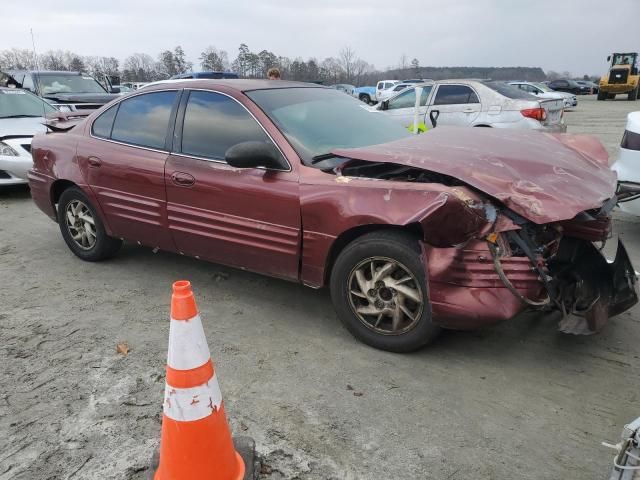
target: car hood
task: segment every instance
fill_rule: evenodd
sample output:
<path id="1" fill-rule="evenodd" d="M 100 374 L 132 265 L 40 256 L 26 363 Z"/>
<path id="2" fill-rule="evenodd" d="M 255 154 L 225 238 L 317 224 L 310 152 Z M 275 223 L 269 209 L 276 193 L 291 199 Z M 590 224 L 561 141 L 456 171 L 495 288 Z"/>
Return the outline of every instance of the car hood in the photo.
<path id="1" fill-rule="evenodd" d="M 24 118 L 0 118 L 0 139 L 7 136 L 16 137 L 31 137 L 37 133 L 46 131 L 44 124 L 45 119 L 41 117 L 26 117 Z"/>
<path id="2" fill-rule="evenodd" d="M 601 207 L 604 202 L 614 196 L 616 185 L 616 174 L 608 168 L 608 153 L 596 138 L 586 135 L 551 134 L 536 131 L 454 127 L 438 127 L 426 133 L 384 144 L 351 149 L 336 149 L 330 152 L 338 156 L 366 161 L 402 164 L 447 175 L 455 178 L 499 201 L 515 212 L 533 222 L 540 224 L 570 219 L 583 211 Z"/>
<path id="3" fill-rule="evenodd" d="M 96 93 L 56 93 L 54 94 L 48 94 L 44 95 L 45 98 L 56 103 L 90 103 L 105 104 L 114 99 L 119 98 L 120 94 Z"/>

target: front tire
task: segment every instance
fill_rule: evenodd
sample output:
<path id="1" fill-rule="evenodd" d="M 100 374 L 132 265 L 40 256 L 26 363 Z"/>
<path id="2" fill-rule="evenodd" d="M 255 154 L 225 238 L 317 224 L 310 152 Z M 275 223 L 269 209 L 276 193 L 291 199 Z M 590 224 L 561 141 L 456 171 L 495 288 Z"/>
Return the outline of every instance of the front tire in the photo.
<path id="1" fill-rule="evenodd" d="M 639 90 L 637 86 L 636 88 L 629 92 L 628 95 L 628 100 L 630 101 L 634 101 L 637 99 L 638 95 L 638 92 Z"/>
<path id="2" fill-rule="evenodd" d="M 71 187 L 63 192 L 58 203 L 57 217 L 61 233 L 69 249 L 78 257 L 86 261 L 100 261 L 111 257 L 116 254 L 122 244 L 121 240 L 107 235 L 103 224 L 94 207 L 83 192 L 78 187 Z"/>
<path id="3" fill-rule="evenodd" d="M 597 99 L 598 101 L 602 101 L 606 100 L 608 96 L 606 92 L 599 91 L 597 95 Z"/>
<path id="4" fill-rule="evenodd" d="M 366 234 L 349 244 L 339 255 L 332 270 L 330 282 L 332 300 L 338 316 L 348 330 L 361 342 L 376 348 L 393 352 L 409 352 L 419 349 L 435 338 L 442 329 L 431 322 L 431 306 L 429 301 L 425 270 L 420 257 L 421 251 L 416 237 L 400 231 L 381 231 Z"/>

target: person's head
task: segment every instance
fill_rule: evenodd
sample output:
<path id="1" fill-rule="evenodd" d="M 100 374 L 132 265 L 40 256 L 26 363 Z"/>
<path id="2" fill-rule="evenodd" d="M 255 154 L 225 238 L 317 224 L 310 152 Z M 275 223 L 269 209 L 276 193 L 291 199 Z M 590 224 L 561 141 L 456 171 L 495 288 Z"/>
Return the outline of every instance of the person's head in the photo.
<path id="1" fill-rule="evenodd" d="M 280 80 L 281 78 L 280 72 L 278 68 L 270 68 L 267 73 L 267 76 L 269 80 Z"/>

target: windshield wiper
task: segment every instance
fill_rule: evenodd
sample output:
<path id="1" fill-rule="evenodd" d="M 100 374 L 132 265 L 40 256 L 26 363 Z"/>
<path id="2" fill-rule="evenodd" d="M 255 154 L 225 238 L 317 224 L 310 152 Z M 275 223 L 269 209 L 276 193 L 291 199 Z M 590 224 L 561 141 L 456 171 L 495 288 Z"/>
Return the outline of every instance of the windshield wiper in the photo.
<path id="1" fill-rule="evenodd" d="M 12 115 L 4 116 L 0 116 L 0 118 L 35 118 L 44 116 L 42 115 L 34 115 L 20 114 L 18 115 Z"/>
<path id="2" fill-rule="evenodd" d="M 321 161 L 332 158 L 336 157 L 338 156 L 332 153 L 326 153 L 324 154 L 320 154 L 312 157 L 311 162 L 311 164 L 315 164 Z"/>

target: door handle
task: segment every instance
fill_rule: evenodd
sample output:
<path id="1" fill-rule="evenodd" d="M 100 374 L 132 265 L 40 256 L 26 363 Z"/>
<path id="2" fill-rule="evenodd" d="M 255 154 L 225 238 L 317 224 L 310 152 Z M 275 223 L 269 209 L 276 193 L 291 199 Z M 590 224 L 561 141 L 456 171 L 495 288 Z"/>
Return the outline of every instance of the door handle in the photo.
<path id="1" fill-rule="evenodd" d="M 173 183 L 179 186 L 192 186 L 195 182 L 195 178 L 191 175 L 187 173 L 181 172 L 174 172 L 171 177 Z"/>
<path id="2" fill-rule="evenodd" d="M 463 113 L 474 113 L 475 111 L 474 109 L 469 107 L 470 108 L 467 108 L 463 109 Z"/>
<path id="3" fill-rule="evenodd" d="M 88 160 L 89 167 L 93 167 L 96 168 L 100 167 L 102 162 L 101 161 L 98 157 L 93 156 L 89 156 L 87 162 Z"/>

